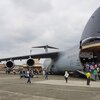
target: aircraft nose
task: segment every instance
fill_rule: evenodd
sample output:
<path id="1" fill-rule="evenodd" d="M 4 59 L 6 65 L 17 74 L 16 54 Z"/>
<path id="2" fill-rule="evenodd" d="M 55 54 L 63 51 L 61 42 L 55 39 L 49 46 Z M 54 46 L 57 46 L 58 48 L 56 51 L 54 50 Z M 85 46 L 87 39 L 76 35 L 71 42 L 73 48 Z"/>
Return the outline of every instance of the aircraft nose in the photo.
<path id="1" fill-rule="evenodd" d="M 90 48 L 93 47 L 91 48 L 95 47 L 99 47 L 100 49 L 100 6 L 92 15 L 86 25 L 84 29 L 83 33 L 81 37 L 80 46 L 82 49 Z"/>
<path id="2" fill-rule="evenodd" d="M 88 22 L 87 23 L 85 27 L 81 37 L 81 41 L 82 41 L 89 38 L 95 38 L 100 37 L 100 6 L 92 15 Z"/>

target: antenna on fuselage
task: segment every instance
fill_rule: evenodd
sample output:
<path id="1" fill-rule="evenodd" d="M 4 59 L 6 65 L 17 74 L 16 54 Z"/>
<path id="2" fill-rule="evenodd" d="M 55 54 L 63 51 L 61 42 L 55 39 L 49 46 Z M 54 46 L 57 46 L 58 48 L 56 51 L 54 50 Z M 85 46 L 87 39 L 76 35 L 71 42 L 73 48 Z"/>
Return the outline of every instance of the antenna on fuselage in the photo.
<path id="1" fill-rule="evenodd" d="M 43 46 L 36 46 L 31 48 L 44 48 L 45 52 L 48 53 L 48 48 L 53 49 L 58 49 L 58 48 L 47 45 Z"/>

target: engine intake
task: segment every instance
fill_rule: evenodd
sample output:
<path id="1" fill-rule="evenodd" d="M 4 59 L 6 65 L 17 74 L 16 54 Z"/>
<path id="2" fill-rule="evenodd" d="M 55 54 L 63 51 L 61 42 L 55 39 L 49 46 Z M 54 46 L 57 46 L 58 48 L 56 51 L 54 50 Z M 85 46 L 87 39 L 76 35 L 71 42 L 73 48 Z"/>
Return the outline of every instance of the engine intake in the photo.
<path id="1" fill-rule="evenodd" d="M 29 58 L 26 63 L 27 63 L 28 66 L 33 66 L 35 62 L 34 61 L 32 58 Z"/>
<path id="2" fill-rule="evenodd" d="M 7 61 L 6 63 L 6 67 L 8 67 L 10 69 L 14 67 L 14 62 L 12 61 Z"/>

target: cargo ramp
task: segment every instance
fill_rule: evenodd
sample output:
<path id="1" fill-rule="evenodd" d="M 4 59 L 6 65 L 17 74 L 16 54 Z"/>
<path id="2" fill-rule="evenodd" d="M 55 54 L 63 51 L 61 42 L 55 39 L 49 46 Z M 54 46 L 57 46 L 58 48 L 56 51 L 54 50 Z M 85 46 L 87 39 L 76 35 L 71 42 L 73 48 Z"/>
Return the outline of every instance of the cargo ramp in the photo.
<path id="1" fill-rule="evenodd" d="M 86 72 L 84 71 L 77 70 L 77 74 L 78 73 L 86 77 Z M 91 80 L 95 81 L 94 76 L 95 75 L 91 74 Z"/>

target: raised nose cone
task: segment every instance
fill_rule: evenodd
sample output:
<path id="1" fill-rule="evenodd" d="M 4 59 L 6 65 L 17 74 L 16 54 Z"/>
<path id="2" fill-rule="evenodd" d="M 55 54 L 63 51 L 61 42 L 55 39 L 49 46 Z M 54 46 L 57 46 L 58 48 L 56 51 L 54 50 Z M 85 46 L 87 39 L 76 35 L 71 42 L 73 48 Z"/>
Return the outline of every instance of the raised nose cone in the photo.
<path id="1" fill-rule="evenodd" d="M 81 41 L 82 41 L 89 38 L 95 38 L 100 37 L 100 6 L 93 14 L 89 20 L 87 24 L 84 29 L 83 33 L 81 37 Z"/>
<path id="2" fill-rule="evenodd" d="M 87 24 L 84 29 L 81 39 L 80 44 L 80 55 L 79 53 L 80 60 L 82 65 L 85 66 L 83 65 L 87 63 L 85 62 L 92 64 L 92 63 L 96 64 L 100 63 L 100 8 L 98 8 L 93 14 L 89 20 Z M 84 70 L 85 72 L 85 69 Z"/>

